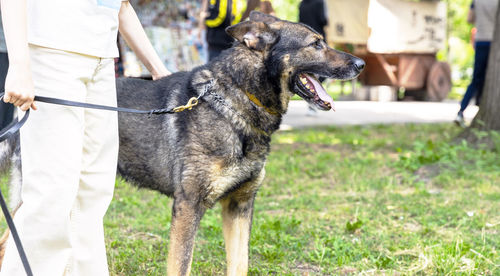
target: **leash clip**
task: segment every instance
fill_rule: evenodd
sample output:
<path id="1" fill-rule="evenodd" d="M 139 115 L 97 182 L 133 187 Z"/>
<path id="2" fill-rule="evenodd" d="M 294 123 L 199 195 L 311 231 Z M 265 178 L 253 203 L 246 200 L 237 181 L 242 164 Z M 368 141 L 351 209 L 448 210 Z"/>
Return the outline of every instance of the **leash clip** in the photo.
<path id="1" fill-rule="evenodd" d="M 176 107 L 171 110 L 175 113 L 181 112 L 187 109 L 187 110 L 191 110 L 194 106 L 198 105 L 199 101 L 199 99 L 205 95 L 210 88 L 214 85 L 215 81 L 213 79 L 209 81 L 208 85 L 206 85 L 204 91 L 197 97 L 191 97 L 186 105 Z"/>
<path id="2" fill-rule="evenodd" d="M 190 110 L 199 103 L 198 98 L 194 97 L 193 97 L 191 98 L 190 98 L 186 105 L 180 106 L 177 107 L 173 109 L 173 113 L 174 111 L 176 113 L 181 112 L 187 109 Z"/>

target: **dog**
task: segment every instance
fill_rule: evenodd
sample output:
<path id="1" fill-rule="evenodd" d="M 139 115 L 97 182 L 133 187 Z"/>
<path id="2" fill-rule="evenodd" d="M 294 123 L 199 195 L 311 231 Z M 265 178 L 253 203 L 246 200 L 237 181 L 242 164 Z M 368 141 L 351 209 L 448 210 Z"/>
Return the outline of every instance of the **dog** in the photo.
<path id="1" fill-rule="evenodd" d="M 173 198 L 172 216 L 167 265 L 167 275 L 190 275 L 195 236 L 204 212 L 218 202 L 222 205 L 223 231 L 227 260 L 227 275 L 246 275 L 248 267 L 248 250 L 255 196 L 265 176 L 265 163 L 270 150 L 271 135 L 278 129 L 292 96 L 296 94 L 320 110 L 330 110 L 334 108 L 332 99 L 318 81 L 319 77 L 347 80 L 357 77 L 364 68 L 364 63 L 361 59 L 328 47 L 322 36 L 306 25 L 281 20 L 276 17 L 253 11 L 248 20 L 226 28 L 226 32 L 235 39 L 234 45 L 214 60 L 189 72 L 179 72 L 155 81 L 126 78 L 117 80 L 118 106 L 145 109 L 182 106 L 192 97 L 197 98 L 197 105 L 188 110 L 170 115 L 150 116 L 125 113 L 119 113 L 119 130 L 120 142 L 118 173 L 128 181 L 140 187 L 153 189 Z"/>

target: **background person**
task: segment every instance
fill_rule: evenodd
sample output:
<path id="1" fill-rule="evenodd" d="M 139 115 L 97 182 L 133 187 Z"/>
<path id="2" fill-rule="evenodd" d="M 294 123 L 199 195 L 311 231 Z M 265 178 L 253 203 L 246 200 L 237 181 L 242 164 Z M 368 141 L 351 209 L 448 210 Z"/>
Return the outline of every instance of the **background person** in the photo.
<path id="1" fill-rule="evenodd" d="M 217 57 L 222 51 L 230 47 L 234 39 L 225 32 L 226 27 L 236 24 L 242 20 L 244 20 L 243 15 L 247 8 L 247 4 L 246 0 L 203 0 L 202 3 L 201 13 L 199 23 L 200 34 L 205 29 L 206 40 L 208 47 L 208 59 L 210 61 Z"/>
<path id="2" fill-rule="evenodd" d="M 465 127 L 465 125 L 463 113 L 467 107 L 471 99 L 476 95 L 476 104 L 479 105 L 485 81 L 490 47 L 493 36 L 496 12 L 498 5 L 498 0 L 474 0 L 471 5 L 468 16 L 468 22 L 474 24 L 476 28 L 475 41 L 475 52 L 473 74 L 471 82 L 468 87 L 461 102 L 459 111 L 454 122 L 460 126 Z"/>
<path id="3" fill-rule="evenodd" d="M 274 14 L 274 10 L 270 1 L 266 0 L 203 0 L 200 15 L 198 28 L 199 30 L 199 38 L 201 41 L 201 35 L 205 30 L 206 40 L 208 47 L 208 59 L 210 61 L 217 57 L 224 50 L 230 48 L 234 40 L 234 39 L 225 32 L 225 29 L 230 26 L 238 23 L 246 19 L 252 10 L 259 10 L 268 14 Z"/>
<path id="4" fill-rule="evenodd" d="M 1 0 L 3 23 L 10 64 L 5 84 L 6 95 L 4 101 L 12 103 L 22 110 L 35 109 L 21 131 L 22 165 L 23 184 L 21 196 L 23 203 L 16 214 L 15 221 L 34 275 L 109 275 L 104 241 L 103 218 L 112 198 L 116 174 L 118 146 L 118 133 L 117 114 L 113 112 L 69 107 L 33 102 L 34 94 L 71 100 L 111 105 L 116 105 L 116 94 L 113 58 L 119 54 L 116 43 L 118 29 L 129 45 L 157 79 L 169 73 L 152 48 L 129 1 L 115 0 L 54 0 L 50 1 L 28 0 Z M 25 275 L 24 271 L 13 240 L 9 239 L 0 275 Z"/>
<path id="5" fill-rule="evenodd" d="M 325 28 L 328 24 L 327 11 L 325 6 L 325 2 L 322 0 L 302 0 L 299 5 L 299 22 L 308 25 L 323 36 L 326 42 L 326 37 Z"/>

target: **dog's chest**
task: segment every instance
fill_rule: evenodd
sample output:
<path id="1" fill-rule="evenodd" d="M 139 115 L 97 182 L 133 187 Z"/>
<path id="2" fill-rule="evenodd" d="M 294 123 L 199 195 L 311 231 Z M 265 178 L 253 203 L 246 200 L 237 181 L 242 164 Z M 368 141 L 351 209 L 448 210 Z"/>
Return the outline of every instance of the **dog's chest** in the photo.
<path id="1" fill-rule="evenodd" d="M 206 197 L 205 198 L 206 205 L 213 205 L 219 199 L 230 192 L 234 192 L 252 182 L 258 177 L 264 166 L 265 160 L 242 160 L 241 162 L 233 163 L 229 165 L 221 166 L 218 164 L 213 165 Z"/>

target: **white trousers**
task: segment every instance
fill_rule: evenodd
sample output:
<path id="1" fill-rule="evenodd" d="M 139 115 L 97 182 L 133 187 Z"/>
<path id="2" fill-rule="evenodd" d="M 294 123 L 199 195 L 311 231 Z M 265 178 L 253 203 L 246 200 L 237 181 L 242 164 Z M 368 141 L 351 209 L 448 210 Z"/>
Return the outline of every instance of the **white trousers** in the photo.
<path id="1" fill-rule="evenodd" d="M 71 275 L 94 276 L 109 275 L 104 240 L 103 219 L 113 195 L 118 152 L 118 133 L 117 114 L 113 112 L 54 105 L 37 102 L 38 110 L 31 112 L 30 117 L 21 132 L 22 165 L 23 183 L 21 196 L 23 202 L 14 219 L 34 274 L 38 276 Z M 116 106 L 116 91 L 113 59 L 105 59 L 30 45 L 30 53 L 36 95 L 53 97 L 85 102 Z M 1 275 L 26 275 L 13 240 L 9 238 Z"/>

